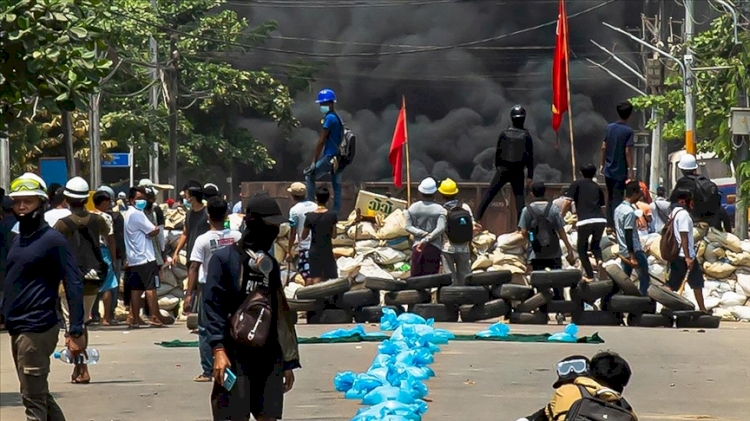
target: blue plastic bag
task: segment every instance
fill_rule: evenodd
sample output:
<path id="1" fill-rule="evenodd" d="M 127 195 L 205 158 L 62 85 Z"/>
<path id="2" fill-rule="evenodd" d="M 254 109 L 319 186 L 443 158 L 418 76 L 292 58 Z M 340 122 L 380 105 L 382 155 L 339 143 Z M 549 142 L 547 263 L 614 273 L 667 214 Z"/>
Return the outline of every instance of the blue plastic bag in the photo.
<path id="1" fill-rule="evenodd" d="M 371 369 L 383 367 L 386 367 L 391 364 L 391 360 L 393 359 L 393 356 L 389 354 L 385 354 L 379 353 L 381 354 L 377 354 L 373 362 L 370 367 Z"/>
<path id="2" fill-rule="evenodd" d="M 404 379 L 400 381 L 399 387 L 403 390 L 407 391 L 411 394 L 414 399 L 421 399 L 425 398 L 428 394 L 428 389 L 425 383 L 415 378 L 407 373 Z"/>
<path id="3" fill-rule="evenodd" d="M 451 340 L 455 339 L 455 334 L 445 329 L 435 328 L 433 334 L 433 339 L 431 342 L 435 344 L 446 344 Z"/>
<path id="4" fill-rule="evenodd" d="M 560 332 L 553 334 L 547 339 L 548 341 L 557 342 L 575 343 L 578 339 L 577 336 L 578 332 L 578 328 L 576 324 L 572 323 L 565 327 L 564 332 Z"/>
<path id="5" fill-rule="evenodd" d="M 411 349 L 410 347 L 406 342 L 398 340 L 390 339 L 382 342 L 378 347 L 379 352 L 382 354 L 394 355 L 399 353 L 402 351 Z"/>
<path id="6" fill-rule="evenodd" d="M 434 371 L 429 367 L 405 367 L 404 370 L 416 379 L 421 380 L 425 380 L 431 377 L 434 377 L 435 375 Z"/>
<path id="7" fill-rule="evenodd" d="M 498 322 L 489 326 L 487 330 L 481 331 L 476 334 L 477 337 L 487 338 L 500 337 L 508 337 L 510 330 L 509 325 Z"/>
<path id="8" fill-rule="evenodd" d="M 414 403 L 414 398 L 408 390 L 403 390 L 398 387 L 388 385 L 386 386 L 380 386 L 372 390 L 363 397 L 362 404 L 367 405 L 376 405 L 388 401 L 397 401 L 406 404 L 410 404 Z"/>
<path id="9" fill-rule="evenodd" d="M 429 325 L 431 326 L 434 323 L 434 319 L 427 320 L 420 316 L 413 313 L 403 313 L 397 317 L 397 321 L 402 325 L 406 324 Z"/>
<path id="10" fill-rule="evenodd" d="M 333 339 L 345 337 L 349 337 L 355 335 L 365 336 L 366 334 L 362 325 L 358 325 L 350 329 L 335 329 L 324 333 L 320 335 L 320 338 L 329 339 Z"/>
<path id="11" fill-rule="evenodd" d="M 379 421 L 384 419 L 388 416 L 399 416 L 408 421 L 421 421 L 422 414 L 426 413 L 427 407 L 425 402 L 417 401 L 413 404 L 406 404 L 395 401 L 385 401 L 385 402 L 366 408 L 362 408 L 351 421 Z"/>
<path id="12" fill-rule="evenodd" d="M 420 348 L 408 351 L 403 351 L 395 356 L 395 363 L 400 365 L 420 367 L 426 366 L 434 362 L 434 358 L 431 352 L 425 348 Z"/>
<path id="13" fill-rule="evenodd" d="M 382 313 L 380 321 L 380 329 L 384 331 L 392 331 L 396 329 L 399 325 L 395 311 L 389 308 L 382 308 Z"/>
<path id="14" fill-rule="evenodd" d="M 351 389 L 353 385 L 356 378 L 356 373 L 350 371 L 343 372 L 337 373 L 333 380 L 334 384 L 335 390 L 341 392 L 345 392 Z"/>

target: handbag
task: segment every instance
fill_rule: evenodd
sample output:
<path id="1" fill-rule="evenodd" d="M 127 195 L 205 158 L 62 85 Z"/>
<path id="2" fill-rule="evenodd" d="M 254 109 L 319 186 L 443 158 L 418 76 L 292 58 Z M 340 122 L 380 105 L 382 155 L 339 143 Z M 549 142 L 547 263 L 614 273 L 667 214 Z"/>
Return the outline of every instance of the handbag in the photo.
<path id="1" fill-rule="evenodd" d="M 240 306 L 231 317 L 230 330 L 231 337 L 238 343 L 244 346 L 255 348 L 263 347 L 267 340 L 271 331 L 272 319 L 272 309 L 270 299 L 270 291 L 265 287 L 260 285 L 251 290 Z M 242 262 L 240 270 L 240 285 L 247 289 L 249 284 L 249 280 L 245 280 L 244 274 L 245 262 Z M 257 259 L 257 256 L 251 251 L 245 251 L 250 255 L 251 259 Z"/>

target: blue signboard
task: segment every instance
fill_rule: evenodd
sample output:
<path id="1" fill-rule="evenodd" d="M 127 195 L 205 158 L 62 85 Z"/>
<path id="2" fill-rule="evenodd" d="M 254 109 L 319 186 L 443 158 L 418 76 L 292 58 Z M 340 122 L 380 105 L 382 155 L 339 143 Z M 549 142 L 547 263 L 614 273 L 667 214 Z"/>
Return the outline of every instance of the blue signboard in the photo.
<path id="1" fill-rule="evenodd" d="M 62 185 L 64 185 L 68 179 L 67 174 L 67 167 L 65 157 L 46 157 L 39 159 L 39 169 L 40 175 L 47 185 L 49 186 L 55 183 Z"/>
<path id="2" fill-rule="evenodd" d="M 113 159 L 110 161 L 102 161 L 102 167 L 113 168 L 130 168 L 130 153 L 108 153 Z"/>

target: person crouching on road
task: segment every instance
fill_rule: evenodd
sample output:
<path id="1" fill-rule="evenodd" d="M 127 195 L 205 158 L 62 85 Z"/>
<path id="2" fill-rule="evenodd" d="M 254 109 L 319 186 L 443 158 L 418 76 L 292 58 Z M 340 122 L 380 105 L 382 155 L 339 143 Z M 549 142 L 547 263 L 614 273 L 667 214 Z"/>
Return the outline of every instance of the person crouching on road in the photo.
<path id="1" fill-rule="evenodd" d="M 418 276 L 436 274 L 440 271 L 442 244 L 442 235 L 445 231 L 446 223 L 446 210 L 440 205 L 434 202 L 434 196 L 437 191 L 437 184 L 435 179 L 431 177 L 424 178 L 418 188 L 422 200 L 412 203 L 406 214 L 406 221 L 405 230 L 414 236 L 413 252 L 411 258 L 411 276 Z"/>
<path id="2" fill-rule="evenodd" d="M 85 348 L 84 324 L 83 279 L 70 244 L 62 234 L 48 226 L 43 217 L 44 205 L 48 198 L 44 181 L 35 174 L 25 173 L 11 183 L 9 196 L 13 199 L 13 210 L 19 222 L 19 234 L 14 238 L 7 257 L 4 301 L 2 311 L 10 337 L 12 355 L 20 386 L 20 392 L 28 421 L 65 421 L 65 416 L 49 390 L 48 378 L 50 367 L 50 356 L 54 351 L 57 344 L 59 332 L 57 308 L 60 280 L 63 282 L 69 310 L 69 321 L 66 334 L 66 344 L 74 359 L 78 358 Z"/>
<path id="3" fill-rule="evenodd" d="M 440 182 L 438 190 L 445 200 L 443 207 L 447 210 L 446 221 L 446 228 L 442 251 L 442 263 L 444 272 L 452 274 L 452 285 L 464 285 L 466 277 L 471 273 L 470 245 L 475 232 L 481 230 L 480 226 L 474 224 L 472 211 L 468 204 L 462 203 L 456 198 L 459 191 L 455 181 L 449 178 Z"/>
<path id="4" fill-rule="evenodd" d="M 337 217 L 336 213 L 327 209 L 326 204 L 330 198 L 330 193 L 326 187 L 318 187 L 315 193 L 318 208 L 306 215 L 302 238 L 311 238 L 309 254 L 309 278 L 305 280 L 306 285 L 312 285 L 338 277 L 338 269 L 333 252 L 332 239 L 336 237 L 337 227 Z"/>
<path id="5" fill-rule="evenodd" d="M 290 310 L 282 289 L 280 270 L 278 262 L 266 253 L 272 246 L 280 231 L 279 225 L 286 221 L 276 201 L 267 194 L 254 195 L 248 202 L 245 219 L 246 228 L 238 245 L 224 248 L 215 252 L 208 266 L 203 302 L 209 343 L 213 351 L 214 359 L 213 369 L 214 385 L 211 394 L 213 420 L 249 420 L 251 415 L 258 421 L 272 421 L 282 418 L 284 394 L 292 389 L 294 382 L 293 370 L 300 367 L 297 337 Z M 271 310 L 271 329 L 263 346 L 255 347 L 244 346 L 234 340 L 230 332 L 231 318 L 249 294 L 259 288 L 268 293 Z M 255 261 L 268 258 L 272 265 L 271 270 L 262 274 L 252 268 L 261 264 L 251 265 L 251 254 L 256 256 Z M 236 381 L 231 390 L 226 390 L 224 380 L 227 369 L 236 375 Z"/>

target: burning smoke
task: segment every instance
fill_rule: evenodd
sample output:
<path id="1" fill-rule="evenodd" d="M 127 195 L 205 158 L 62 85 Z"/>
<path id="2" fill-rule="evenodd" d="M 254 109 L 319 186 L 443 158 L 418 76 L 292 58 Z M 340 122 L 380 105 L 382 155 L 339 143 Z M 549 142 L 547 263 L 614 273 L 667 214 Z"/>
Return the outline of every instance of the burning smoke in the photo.
<path id="1" fill-rule="evenodd" d="M 339 114 L 358 136 L 357 159 L 345 174 L 346 181 L 391 179 L 388 151 L 402 95 L 406 97 L 413 180 L 429 175 L 464 181 L 488 181 L 492 175 L 497 136 L 509 123 L 509 109 L 518 102 L 528 111 L 527 126 L 535 140 L 536 178 L 549 181 L 571 180 L 571 162 L 566 119 L 561 129 L 560 148 L 555 150 L 555 134 L 551 128 L 551 62 L 555 37 L 555 25 L 469 48 L 446 49 L 429 52 L 377 56 L 381 53 L 415 49 L 388 45 L 429 46 L 453 45 L 501 35 L 557 19 L 557 0 L 435 2 L 431 4 L 385 7 L 334 7 L 344 2 L 330 2 L 331 7 L 312 7 L 323 2 L 294 0 L 287 2 L 274 2 L 275 6 L 251 2 L 252 9 L 235 2 L 230 5 L 254 25 L 272 19 L 278 21 L 279 29 L 267 47 L 321 54 L 371 53 L 367 56 L 313 58 L 327 63 L 316 77 L 313 92 L 296 96 L 295 112 L 302 123 L 287 142 L 272 123 L 248 119 L 240 123 L 264 142 L 279 165 L 273 170 L 258 176 L 264 179 L 288 180 L 301 178 L 302 169 L 310 162 L 322 118 L 314 102 L 316 90 L 328 86 L 337 92 Z M 623 39 L 601 25 L 602 20 L 623 27 L 639 26 L 645 1 L 618 1 L 569 21 L 572 56 L 570 70 L 577 163 L 598 163 L 599 147 L 607 121 L 616 118 L 615 104 L 633 95 L 627 88 L 584 61 L 587 56 L 602 62 L 604 56 L 589 43 L 590 38 L 608 47 L 619 39 L 618 52 L 636 64 L 641 58 L 626 46 Z M 255 50 L 242 58 L 238 65 L 253 68 L 264 67 L 279 75 L 296 56 Z M 568 15 L 596 6 L 600 1 L 568 0 Z M 309 39 L 331 40 L 335 43 L 317 42 Z M 489 49 L 485 47 L 500 47 L 517 49 Z"/>

